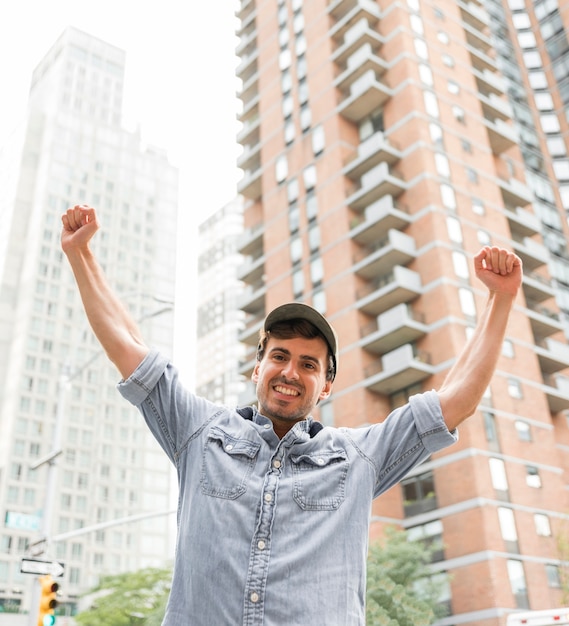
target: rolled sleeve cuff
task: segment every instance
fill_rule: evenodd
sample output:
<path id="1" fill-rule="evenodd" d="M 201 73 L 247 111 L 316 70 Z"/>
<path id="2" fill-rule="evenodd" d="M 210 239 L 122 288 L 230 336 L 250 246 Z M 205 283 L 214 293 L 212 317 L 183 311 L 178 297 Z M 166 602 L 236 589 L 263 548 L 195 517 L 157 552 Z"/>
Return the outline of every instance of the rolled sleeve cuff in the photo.
<path id="1" fill-rule="evenodd" d="M 160 379 L 169 363 L 168 359 L 156 350 L 151 350 L 145 357 L 128 379 L 120 381 L 117 386 L 119 391 L 123 397 L 135 406 L 140 406 L 148 396 Z"/>
<path id="2" fill-rule="evenodd" d="M 435 390 L 409 397 L 409 400 L 418 434 L 426 450 L 431 453 L 436 452 L 457 442 L 458 440 L 458 430 L 449 431 L 444 421 L 438 395 Z"/>

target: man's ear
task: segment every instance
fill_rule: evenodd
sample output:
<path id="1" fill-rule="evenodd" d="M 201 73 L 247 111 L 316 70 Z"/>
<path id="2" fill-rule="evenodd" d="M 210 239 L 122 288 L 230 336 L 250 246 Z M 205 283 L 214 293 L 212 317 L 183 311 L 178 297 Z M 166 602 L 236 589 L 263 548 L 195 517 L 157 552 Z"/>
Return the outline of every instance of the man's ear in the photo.
<path id="1" fill-rule="evenodd" d="M 259 376 L 258 372 L 260 363 L 257 361 L 254 367 L 254 369 L 251 375 L 251 379 L 253 383 L 257 384 L 258 382 Z"/>
<path id="2" fill-rule="evenodd" d="M 325 400 L 326 399 L 330 396 L 332 389 L 332 381 L 326 381 L 326 382 L 320 393 L 319 397 L 319 401 Z"/>

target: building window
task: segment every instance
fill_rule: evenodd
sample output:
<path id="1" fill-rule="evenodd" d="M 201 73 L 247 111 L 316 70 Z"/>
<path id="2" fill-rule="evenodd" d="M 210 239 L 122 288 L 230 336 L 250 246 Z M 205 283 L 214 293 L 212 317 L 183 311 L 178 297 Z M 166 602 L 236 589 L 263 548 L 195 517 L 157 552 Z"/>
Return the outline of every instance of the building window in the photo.
<path id="1" fill-rule="evenodd" d="M 480 215 L 484 215 L 485 213 L 485 209 L 483 201 L 481 199 L 473 197 L 471 200 L 471 204 L 472 210 L 475 214 Z"/>
<path id="2" fill-rule="evenodd" d="M 545 537 L 550 537 L 552 534 L 549 518 L 546 514 L 536 513 L 534 515 L 534 523 L 537 535 Z"/>
<path id="3" fill-rule="evenodd" d="M 315 188 L 317 180 L 316 172 L 316 168 L 313 164 L 304 169 L 303 174 L 304 187 L 307 192 Z"/>
<path id="4" fill-rule="evenodd" d="M 411 516 L 436 509 L 437 503 L 433 472 L 429 471 L 413 478 L 405 479 L 402 483 L 404 502 L 404 510 L 405 516 Z"/>
<path id="5" fill-rule="evenodd" d="M 469 268 L 467 259 L 465 254 L 460 252 L 454 251 L 452 253 L 453 268 L 457 277 L 464 280 L 468 280 L 470 276 L 469 275 Z"/>
<path id="6" fill-rule="evenodd" d="M 508 393 L 512 398 L 521 399 L 523 398 L 522 388 L 519 379 L 509 378 L 507 385 Z"/>
<path id="7" fill-rule="evenodd" d="M 447 156 L 441 153 L 436 152 L 434 156 L 435 158 L 435 162 L 436 170 L 439 176 L 446 178 L 450 178 L 450 167 L 449 162 Z"/>
<path id="8" fill-rule="evenodd" d="M 489 459 L 489 467 L 491 475 L 492 485 L 496 491 L 504 492 L 508 492 L 508 484 L 504 461 L 500 459 L 493 457 Z"/>
<path id="9" fill-rule="evenodd" d="M 463 288 L 459 288 L 458 292 L 461 309 L 463 313 L 466 317 L 475 318 L 476 316 L 475 300 L 472 291 L 469 289 Z"/>
<path id="10" fill-rule="evenodd" d="M 529 487 L 536 488 L 541 488 L 542 485 L 541 480 L 539 473 L 538 468 L 534 466 L 526 466 L 526 483 Z"/>
<path id="11" fill-rule="evenodd" d="M 313 129 L 312 138 L 312 144 L 313 154 L 316 156 L 323 152 L 325 147 L 325 135 L 323 126 L 319 125 Z"/>
<path id="12" fill-rule="evenodd" d="M 525 609 L 529 608 L 529 602 L 527 594 L 527 586 L 522 561 L 514 560 L 509 559 L 507 562 L 507 567 L 508 575 L 512 592 L 515 598 L 516 608 Z"/>
<path id="13" fill-rule="evenodd" d="M 453 188 L 449 185 L 444 183 L 440 185 L 440 190 L 442 203 L 444 207 L 450 210 L 455 211 L 457 206 L 456 201 L 456 197 Z"/>
<path id="14" fill-rule="evenodd" d="M 418 67 L 420 81 L 424 84 L 429 86 L 433 86 L 434 82 L 431 68 L 425 64 L 421 63 Z"/>
<path id="15" fill-rule="evenodd" d="M 288 174 L 288 163 L 286 155 L 281 155 L 277 158 L 275 167 L 276 177 L 277 183 L 281 183 L 285 181 Z"/>
<path id="16" fill-rule="evenodd" d="M 509 339 L 505 339 L 502 344 L 502 355 L 508 358 L 514 358 L 515 355 L 513 342 Z"/>
<path id="17" fill-rule="evenodd" d="M 304 274 L 301 268 L 293 273 L 292 277 L 293 283 L 293 293 L 295 297 L 299 296 L 303 293 L 304 289 Z"/>
<path id="18" fill-rule="evenodd" d="M 450 241 L 458 244 L 462 244 L 463 238 L 461 224 L 460 220 L 454 217 L 447 217 L 446 219 L 447 231 Z"/>
<path id="19" fill-rule="evenodd" d="M 521 420 L 515 420 L 515 427 L 518 438 L 519 441 L 530 442 L 532 441 L 530 425 L 526 422 Z"/>
<path id="20" fill-rule="evenodd" d="M 460 93 L 460 86 L 456 82 L 452 80 L 448 80 L 447 83 L 447 88 L 448 92 L 454 95 L 456 95 Z"/>
<path id="21" fill-rule="evenodd" d="M 557 565 L 550 564 L 546 564 L 545 567 L 548 584 L 549 587 L 558 589 L 561 588 L 561 578 L 559 568 Z"/>
<path id="22" fill-rule="evenodd" d="M 516 529 L 514 513 L 512 509 L 505 507 L 497 507 L 498 515 L 502 538 L 503 538 L 507 552 L 519 552 L 518 542 L 518 538 Z"/>
<path id="23" fill-rule="evenodd" d="M 453 105 L 452 108 L 452 112 L 454 117 L 458 122 L 462 124 L 466 124 L 465 116 L 465 112 L 464 111 L 461 107 L 457 105 Z"/>

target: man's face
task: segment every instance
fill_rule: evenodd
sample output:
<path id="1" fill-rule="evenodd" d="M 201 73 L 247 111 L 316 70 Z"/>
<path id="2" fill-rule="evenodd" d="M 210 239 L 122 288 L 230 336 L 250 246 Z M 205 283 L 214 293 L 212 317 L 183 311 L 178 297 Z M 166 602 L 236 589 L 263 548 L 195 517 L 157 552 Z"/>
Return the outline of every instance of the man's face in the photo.
<path id="1" fill-rule="evenodd" d="M 305 419 L 311 412 L 316 404 L 330 395 L 332 383 L 326 380 L 326 374 L 328 362 L 328 350 L 326 342 L 320 337 L 309 339 L 302 337 L 282 339 L 271 336 L 268 341 L 263 359 L 256 363 L 251 379 L 257 386 L 257 395 L 260 413 L 272 420 L 277 434 L 288 431 L 295 422 Z"/>

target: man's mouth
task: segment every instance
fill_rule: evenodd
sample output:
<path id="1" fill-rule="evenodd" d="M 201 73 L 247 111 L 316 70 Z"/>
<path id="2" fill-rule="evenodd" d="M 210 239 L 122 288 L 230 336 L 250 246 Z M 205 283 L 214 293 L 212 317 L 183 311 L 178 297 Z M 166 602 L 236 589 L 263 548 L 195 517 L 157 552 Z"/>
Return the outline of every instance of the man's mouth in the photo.
<path id="1" fill-rule="evenodd" d="M 284 395 L 291 396 L 296 396 L 300 395 L 300 392 L 294 389 L 293 389 L 279 385 L 275 385 L 274 388 L 275 391 Z"/>

